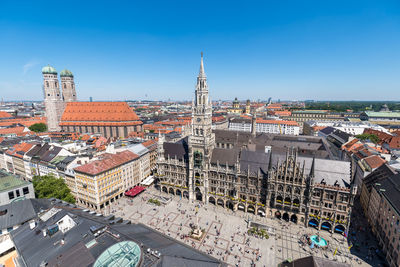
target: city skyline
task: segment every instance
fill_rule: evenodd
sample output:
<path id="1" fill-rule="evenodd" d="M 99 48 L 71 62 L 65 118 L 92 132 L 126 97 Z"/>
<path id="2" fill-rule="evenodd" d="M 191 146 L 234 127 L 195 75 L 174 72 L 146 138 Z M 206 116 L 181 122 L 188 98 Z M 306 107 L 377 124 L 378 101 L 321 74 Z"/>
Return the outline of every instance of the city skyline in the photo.
<path id="1" fill-rule="evenodd" d="M 74 73 L 80 101 L 87 101 L 91 95 L 94 100 L 192 100 L 199 63 L 200 51 L 204 51 L 204 62 L 209 81 L 211 100 L 241 99 L 264 100 L 268 98 L 294 100 L 396 100 L 396 93 L 399 88 L 400 54 L 397 48 L 400 44 L 399 29 L 399 4 L 395 2 L 376 3 L 366 1 L 357 3 L 338 2 L 329 6 L 313 2 L 285 6 L 268 2 L 245 6 L 204 3 L 200 6 L 187 3 L 148 5 L 144 3 L 124 4 L 117 6 L 106 6 L 102 3 L 94 7 L 89 4 L 79 4 L 79 11 L 74 4 L 58 6 L 44 4 L 39 7 L 29 2 L 17 8 L 14 4 L 0 3 L 1 9 L 9 11 L 0 18 L 0 29 L 5 39 L 1 44 L 0 56 L 7 64 L 0 65 L 0 86 L 4 100 L 42 100 L 42 83 L 41 68 L 49 63 L 59 72 L 66 68 Z"/>

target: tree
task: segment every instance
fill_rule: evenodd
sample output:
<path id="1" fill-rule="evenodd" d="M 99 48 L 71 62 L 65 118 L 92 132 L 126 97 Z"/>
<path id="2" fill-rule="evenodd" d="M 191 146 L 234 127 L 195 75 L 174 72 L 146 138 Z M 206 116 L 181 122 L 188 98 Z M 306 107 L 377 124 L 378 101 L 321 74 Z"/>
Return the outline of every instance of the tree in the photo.
<path id="1" fill-rule="evenodd" d="M 44 123 L 36 123 L 32 125 L 29 127 L 29 131 L 30 130 L 34 132 L 46 132 L 47 130 L 47 125 Z"/>
<path id="2" fill-rule="evenodd" d="M 379 143 L 380 142 L 380 138 L 376 135 L 375 134 L 371 134 L 363 133 L 365 134 L 356 135 L 356 139 L 357 138 L 361 140 L 369 140 L 375 144 Z"/>
<path id="3" fill-rule="evenodd" d="M 33 184 L 37 198 L 56 198 L 71 203 L 75 203 L 75 200 L 70 190 L 62 178 L 57 178 L 52 175 L 47 175 L 43 176 L 33 176 Z"/>

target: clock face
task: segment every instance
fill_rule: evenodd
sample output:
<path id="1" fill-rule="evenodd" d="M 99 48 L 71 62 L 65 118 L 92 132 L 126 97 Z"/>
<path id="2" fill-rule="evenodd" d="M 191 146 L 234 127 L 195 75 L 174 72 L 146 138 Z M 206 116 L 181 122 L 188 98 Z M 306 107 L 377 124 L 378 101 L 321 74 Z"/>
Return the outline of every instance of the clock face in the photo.
<path id="1" fill-rule="evenodd" d="M 200 122 L 201 120 L 201 118 L 197 118 L 197 122 Z"/>

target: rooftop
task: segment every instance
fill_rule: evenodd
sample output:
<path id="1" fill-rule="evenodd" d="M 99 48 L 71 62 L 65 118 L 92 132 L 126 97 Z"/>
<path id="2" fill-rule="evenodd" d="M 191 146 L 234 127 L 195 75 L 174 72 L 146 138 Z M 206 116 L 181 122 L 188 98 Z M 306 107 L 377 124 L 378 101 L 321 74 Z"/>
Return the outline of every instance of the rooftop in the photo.
<path id="1" fill-rule="evenodd" d="M 379 112 L 369 111 L 365 111 L 365 114 L 370 117 L 379 117 L 386 118 L 384 117 L 395 118 L 400 118 L 400 112 Z"/>
<path id="2" fill-rule="evenodd" d="M 398 213 L 400 213 L 400 174 L 395 174 L 385 179 L 380 182 L 381 186 L 379 188 L 381 193 L 391 204 L 397 212 Z"/>
<path id="3" fill-rule="evenodd" d="M 68 102 L 66 107 L 61 119 L 62 122 L 69 122 L 67 121 L 75 122 L 80 121 L 103 122 L 115 122 L 134 121 L 138 121 L 139 118 L 126 102 Z"/>
<path id="4" fill-rule="evenodd" d="M 372 169 L 378 168 L 379 167 L 386 162 L 386 161 L 379 156 L 377 155 L 372 155 L 363 159 L 368 166 Z"/>
<path id="5" fill-rule="evenodd" d="M 105 264 L 113 257 L 113 264 L 118 262 L 122 263 L 128 260 L 125 256 L 136 256 L 140 253 L 134 244 L 140 244 L 141 251 L 140 258 L 142 266 L 169 266 L 214 267 L 226 265 L 212 257 L 193 248 L 140 224 L 131 224 L 127 221 L 114 220 L 114 216 L 105 217 L 89 213 L 76 206 L 52 199 L 48 201 L 58 208 L 48 216 L 38 220 L 34 229 L 30 229 L 29 224 L 24 224 L 10 233 L 19 255 L 19 263 L 21 267 L 30 266 L 39 266 L 43 263 L 48 266 L 68 267 L 73 266 L 114 266 Z M 66 231 L 62 232 L 62 225 L 66 218 L 73 221 Z M 55 224 L 59 225 L 60 230 L 53 230 L 49 235 L 49 228 L 54 229 Z M 135 253 L 128 252 L 126 248 L 134 248 Z M 48 232 L 44 237 L 43 232 Z M 123 264 L 118 266 L 128 266 Z"/>
<path id="6" fill-rule="evenodd" d="M 139 157 L 138 155 L 130 151 L 126 150 L 126 151 L 115 153 L 117 154 L 103 154 L 101 159 L 96 160 L 84 165 L 74 168 L 75 172 L 87 174 L 94 176 L 94 175 L 98 175 L 104 172 L 115 168 L 135 159 Z"/>
<path id="7" fill-rule="evenodd" d="M 7 191 L 12 189 L 21 187 L 25 185 L 29 185 L 30 183 L 28 182 L 18 178 L 12 174 L 5 171 L 4 170 L 0 170 L 0 192 Z"/>
<path id="8" fill-rule="evenodd" d="M 0 111 L 0 117 L 1 119 L 6 118 L 12 118 L 13 117 L 10 113 L 2 111 Z"/>
<path id="9" fill-rule="evenodd" d="M 24 199 L 16 202 L 12 202 L 6 205 L 0 206 L 0 222 L 0 229 L 6 229 L 6 228 L 21 224 L 30 220 L 37 217 L 37 215 L 40 211 L 49 208 L 49 203 L 40 199 Z"/>

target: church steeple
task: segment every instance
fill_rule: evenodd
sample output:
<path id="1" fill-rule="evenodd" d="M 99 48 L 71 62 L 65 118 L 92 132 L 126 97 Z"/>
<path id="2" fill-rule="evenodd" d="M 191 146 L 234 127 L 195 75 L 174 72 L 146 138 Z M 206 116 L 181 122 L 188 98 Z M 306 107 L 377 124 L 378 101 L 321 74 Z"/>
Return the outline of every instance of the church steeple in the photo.
<path id="1" fill-rule="evenodd" d="M 197 77 L 202 78 L 206 78 L 206 75 L 204 69 L 203 56 L 203 52 L 201 52 L 201 61 L 200 65 L 199 76 Z"/>
<path id="2" fill-rule="evenodd" d="M 215 143 L 215 136 L 212 130 L 212 104 L 209 98 L 209 94 L 206 75 L 204 70 L 203 53 L 201 53 L 201 57 L 199 75 L 198 74 L 195 90 L 195 98 L 192 105 L 192 114 L 191 133 L 188 144 L 189 148 L 189 163 L 190 167 L 189 176 L 189 199 L 193 199 L 195 195 L 198 200 L 201 197 L 207 203 L 207 197 L 206 197 L 208 189 L 208 174 L 207 170 L 210 163 L 212 151 Z M 204 182 L 204 186 L 198 186 L 195 181 Z M 198 174 L 196 178 L 196 173 Z"/>
<path id="3" fill-rule="evenodd" d="M 213 143 L 212 132 L 212 106 L 211 102 L 209 98 L 209 94 L 207 80 L 204 69 L 203 54 L 201 52 L 201 58 L 199 76 L 198 74 L 195 93 L 195 99 L 192 108 L 192 129 L 193 139 L 194 137 L 198 138 L 197 143 Z"/>

